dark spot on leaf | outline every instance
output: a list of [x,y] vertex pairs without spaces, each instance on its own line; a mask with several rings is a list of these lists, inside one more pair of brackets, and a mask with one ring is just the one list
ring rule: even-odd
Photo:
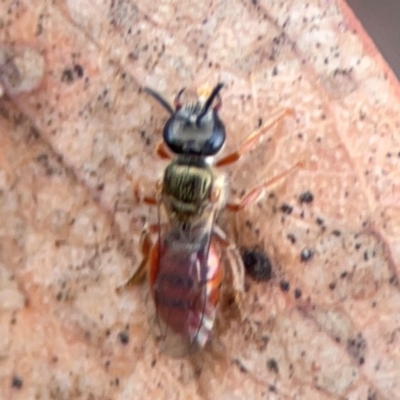
[[281,290],[285,292],[289,290],[290,289],[290,285],[288,281],[283,280],[280,282],[280,286]]
[[78,78],[82,78],[84,74],[84,71],[82,66],[78,64],[75,64],[74,67],[74,71]]
[[284,203],[283,203],[280,208],[281,212],[282,212],[289,215],[290,214],[292,213],[293,209],[293,207],[288,204]]
[[313,255],[312,249],[306,248],[302,250],[300,256],[302,262],[306,262],[312,259]]
[[236,359],[235,362],[236,365],[238,366],[241,373],[247,373],[248,371],[246,367],[239,361],[241,360]]
[[273,358],[269,358],[267,362],[267,366],[269,370],[275,372],[275,373],[279,373],[279,369],[277,361]]
[[392,275],[389,280],[389,283],[395,286],[399,285],[398,284],[398,279],[396,275]]
[[23,379],[16,375],[15,374],[12,378],[11,387],[17,389],[21,389],[23,385]]
[[61,78],[61,81],[67,83],[72,83],[74,79],[73,72],[71,69],[67,68],[63,70]]
[[360,365],[364,363],[365,361],[366,341],[363,337],[361,333],[358,333],[355,338],[349,338],[347,342],[347,350],[350,356],[357,361]]
[[316,223],[320,226],[322,226],[324,224],[324,220],[322,218],[318,217],[317,219],[316,217]]
[[128,332],[124,331],[122,331],[118,334],[118,338],[123,345],[127,345],[129,342],[129,336]]
[[269,341],[270,340],[268,335],[264,335],[261,337],[261,341],[264,343],[265,347],[266,347]]
[[288,234],[287,237],[293,245],[294,244],[296,243],[296,237],[292,234]]
[[267,255],[262,251],[256,248],[252,249],[242,249],[241,253],[243,262],[247,273],[253,278],[258,281],[267,281],[271,279],[272,267],[269,259]]
[[367,400],[378,400],[378,396],[376,391],[375,390],[370,388],[368,391]]

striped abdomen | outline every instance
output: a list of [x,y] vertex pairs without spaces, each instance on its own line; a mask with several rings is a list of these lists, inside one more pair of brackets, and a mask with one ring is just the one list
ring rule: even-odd
[[162,340],[166,342],[172,338],[182,344],[182,355],[187,351],[195,350],[196,347],[203,347],[206,342],[213,327],[220,293],[220,288],[223,272],[218,249],[211,241],[209,249],[199,248],[193,252],[172,250],[163,245],[162,239],[160,244],[155,244],[152,253],[150,271],[150,283],[155,306],[158,329]]

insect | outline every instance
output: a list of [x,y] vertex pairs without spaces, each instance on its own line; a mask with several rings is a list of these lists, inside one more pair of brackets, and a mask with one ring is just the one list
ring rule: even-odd
[[[240,253],[235,244],[230,242],[224,232],[217,224],[218,213],[224,208],[236,213],[257,200],[265,189],[293,169],[265,182],[251,190],[240,202],[233,203],[227,202],[226,183],[218,168],[234,163],[259,142],[266,130],[293,111],[289,109],[280,110],[246,139],[238,150],[214,162],[213,158],[221,151],[226,139],[226,131],[218,113],[222,103],[220,92],[223,86],[220,82],[212,89],[199,89],[197,102],[190,104],[181,104],[182,89],[174,99],[174,108],[158,93],[148,88],[144,89],[171,115],[164,126],[163,139],[156,147],[156,152],[161,158],[170,160],[159,183],[154,197],[141,197],[144,203],[158,207],[158,223],[147,227],[142,235],[141,247],[143,259],[131,282],[147,271],[154,311],[151,323],[153,331],[161,351],[173,357],[182,357],[204,347],[210,337],[216,317],[226,268],[230,268],[232,279],[232,288],[240,312],[244,287],[244,268]],[[156,235],[157,239],[153,244],[152,237]]]

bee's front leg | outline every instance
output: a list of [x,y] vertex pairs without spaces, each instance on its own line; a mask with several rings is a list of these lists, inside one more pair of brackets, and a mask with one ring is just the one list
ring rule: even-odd
[[161,159],[166,160],[171,160],[172,158],[172,156],[163,139],[157,143],[155,150],[156,155]]

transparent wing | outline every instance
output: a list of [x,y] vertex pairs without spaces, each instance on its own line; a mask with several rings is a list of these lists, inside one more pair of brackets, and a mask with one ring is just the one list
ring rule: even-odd
[[151,313],[150,324],[161,351],[173,357],[182,357],[204,346],[209,336],[214,324],[222,274],[219,250],[210,239],[215,217],[215,211],[211,206],[209,211],[202,214],[201,218],[194,222],[182,224],[175,221],[160,219],[160,232],[151,257],[151,264],[149,276],[153,309]]

